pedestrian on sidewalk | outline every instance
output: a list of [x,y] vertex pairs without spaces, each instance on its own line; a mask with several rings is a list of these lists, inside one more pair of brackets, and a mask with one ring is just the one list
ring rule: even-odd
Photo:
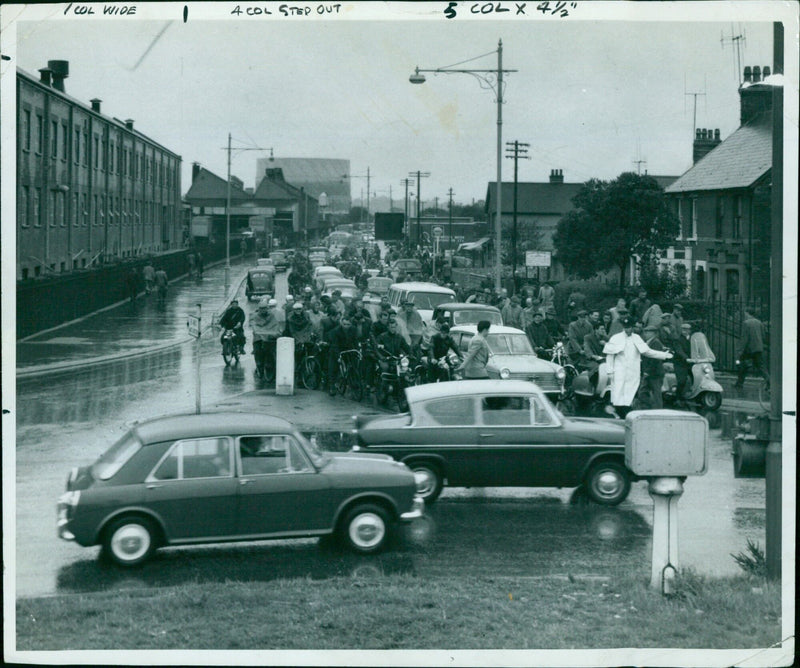
[[204,262],[202,254],[199,251],[196,255],[197,269],[199,278],[202,279],[203,277],[204,266]]
[[153,291],[154,287],[155,274],[155,270],[150,260],[147,261],[142,271],[145,286],[145,290],[148,295]]
[[158,306],[162,309],[165,305],[168,284],[168,277],[163,267],[159,267],[155,273],[155,284],[158,295]]
[[126,274],[125,280],[126,284],[126,290],[130,301],[135,309],[139,285],[139,274],[136,267],[132,266]]
[[763,323],[759,320],[749,311],[744,310],[743,335],[737,357],[738,376],[734,386],[737,390],[742,388],[750,365],[753,367],[753,371],[764,378],[768,386],[770,381],[769,375],[764,365],[763,358],[764,348],[763,337]]

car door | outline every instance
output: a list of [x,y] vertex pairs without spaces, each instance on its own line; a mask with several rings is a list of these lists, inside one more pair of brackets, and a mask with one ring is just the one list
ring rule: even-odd
[[212,438],[188,439],[178,441],[168,450],[145,481],[144,505],[155,513],[162,520],[168,540],[176,541],[209,538],[220,538],[235,535],[238,484],[233,474],[233,441],[226,436]]
[[403,459],[414,454],[430,454],[444,463],[446,477],[449,485],[471,485],[480,474],[481,466],[480,446],[475,416],[475,397],[470,395],[460,395],[431,399],[421,405],[413,407],[414,419],[411,425],[405,427],[402,439],[404,446],[402,456],[398,457],[396,453],[390,453],[398,459]]
[[561,437],[561,426],[557,416],[545,405],[545,400],[535,394],[498,394],[480,397],[478,430],[482,451],[482,486],[557,486],[570,478],[568,469],[572,466]]
[[238,498],[237,533],[241,536],[263,536],[273,534],[295,534],[299,535],[331,528],[327,525],[332,514],[329,508],[329,486],[325,476],[317,472],[293,436],[286,434],[266,434],[240,437],[237,441]]

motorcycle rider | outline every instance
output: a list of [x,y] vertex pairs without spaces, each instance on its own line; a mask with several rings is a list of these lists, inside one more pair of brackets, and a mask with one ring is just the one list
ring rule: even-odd
[[424,324],[420,313],[415,309],[413,301],[406,299],[403,303],[403,310],[397,316],[398,325],[403,333],[403,335],[412,350],[418,349],[424,330]]
[[460,362],[463,361],[463,357],[458,349],[454,340],[449,334],[450,328],[446,322],[440,325],[438,332],[431,337],[430,346],[431,355],[428,361],[429,365],[429,377],[435,381],[442,372],[438,365],[438,360],[447,355],[450,349],[456,354]]
[[274,298],[262,297],[250,323],[253,330],[253,348],[256,364],[256,371],[259,376],[267,361],[272,361],[273,369],[275,365],[276,342],[283,330],[282,326],[275,313],[277,302]]
[[597,322],[592,331],[584,336],[583,352],[581,359],[581,367],[589,372],[589,379],[592,387],[596,388],[599,372],[599,365],[603,360],[603,348],[607,339],[604,324],[601,321]]
[[226,310],[220,318],[220,325],[222,329],[222,333],[220,337],[220,343],[222,344],[227,330],[233,330],[235,336],[234,340],[239,350],[240,355],[244,354],[244,347],[246,340],[243,328],[246,317],[244,311],[238,304],[238,300],[234,298]]
[[532,314],[533,321],[524,329],[537,355],[542,356],[545,350],[552,349],[554,345],[554,341],[551,334],[544,321],[544,316],[541,311],[537,311]]
[[377,351],[379,359],[379,364],[383,372],[389,371],[388,355],[398,357],[402,354],[410,356],[411,352],[410,348],[403,336],[399,333],[397,319],[390,319],[388,325],[388,330],[377,338]]

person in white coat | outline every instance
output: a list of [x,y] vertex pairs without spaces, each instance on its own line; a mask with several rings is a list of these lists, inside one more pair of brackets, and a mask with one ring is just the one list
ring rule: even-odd
[[673,358],[669,351],[659,351],[651,349],[638,334],[633,333],[633,319],[629,317],[622,317],[623,331],[612,336],[605,345],[603,351],[607,358],[608,373],[611,381],[611,401],[621,419],[628,413],[639,386],[641,373],[641,356],[664,360]]

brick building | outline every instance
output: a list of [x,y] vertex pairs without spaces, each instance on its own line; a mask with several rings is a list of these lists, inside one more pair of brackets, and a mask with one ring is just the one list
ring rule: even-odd
[[101,99],[92,99],[89,106],[66,94],[64,83],[69,74],[68,61],[50,60],[38,79],[22,70],[17,69],[17,280],[23,280],[97,266],[111,261],[180,248],[182,241],[180,179],[181,157],[135,129],[132,118],[124,121],[101,114]]
[[722,142],[718,131],[697,130],[694,142],[694,165],[665,191],[681,222],[681,235],[667,251],[663,263],[685,268],[693,296],[701,299],[768,300],[771,210],[772,120],[772,90],[769,67],[760,68],[747,66],[744,71],[744,81],[740,87],[740,127]]

